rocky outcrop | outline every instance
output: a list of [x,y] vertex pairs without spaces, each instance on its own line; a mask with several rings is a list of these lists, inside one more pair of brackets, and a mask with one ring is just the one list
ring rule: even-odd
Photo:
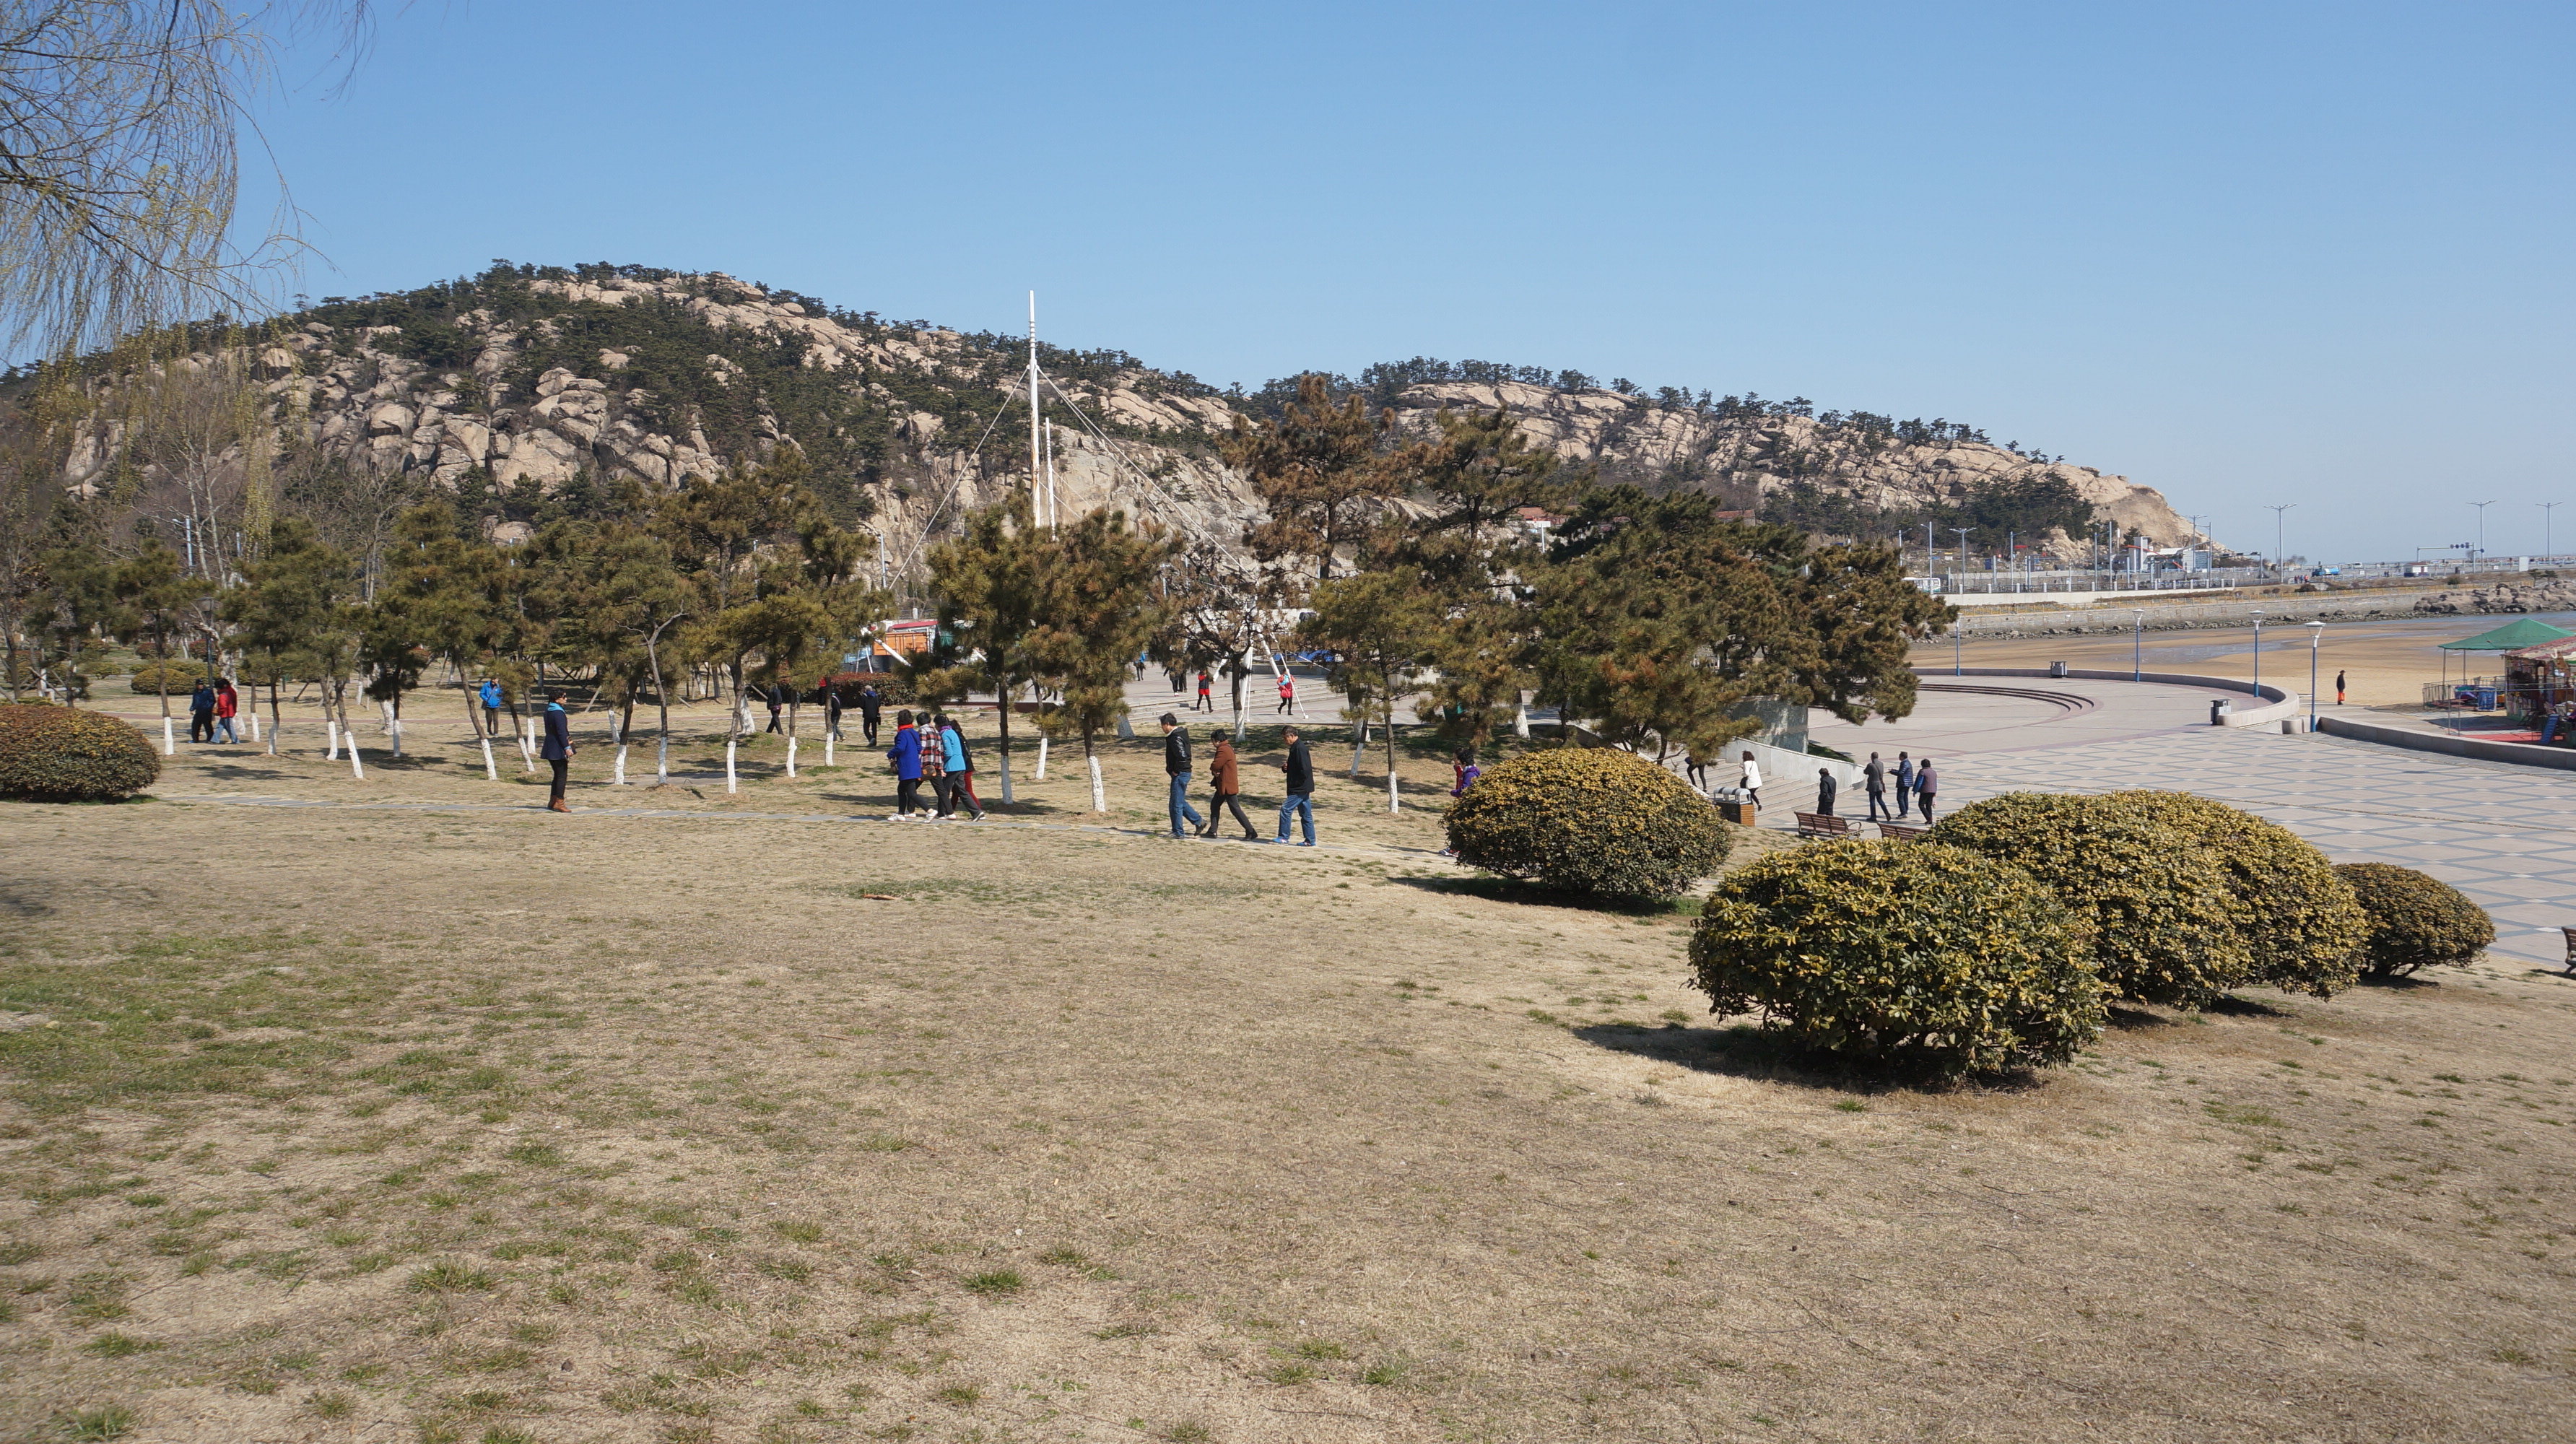
[[[452,489],[472,478],[550,492],[586,475],[665,487],[797,447],[833,478],[839,504],[882,537],[890,563],[908,561],[963,514],[1028,483],[1028,447],[1015,342],[832,312],[722,275],[502,267],[478,281],[401,296],[328,303],[291,321],[252,357],[279,455],[319,456]],[[1611,390],[1442,381],[1408,387],[1390,398],[1400,428],[1426,432],[1441,409],[1508,407],[1532,441],[1609,478],[1701,487],[1749,499],[1806,483],[1880,509],[1947,503],[2000,481],[2056,475],[2104,513],[2164,544],[2188,539],[2189,526],[2151,487],[1974,441],[1909,442],[1888,431],[1796,414],[1751,414],[1664,403]],[[1058,385],[1098,427],[1057,426],[1057,488],[1067,514],[1106,504],[1230,547],[1260,506],[1243,478],[1221,462],[1216,445],[1248,400],[1105,352],[1059,365]],[[65,483],[91,488],[121,447],[125,427],[105,405],[66,458]]]
[[2555,613],[2576,611],[2576,582],[2550,581],[2531,583],[2499,583],[2489,587],[2441,591],[2416,598],[2411,611],[2420,615]]

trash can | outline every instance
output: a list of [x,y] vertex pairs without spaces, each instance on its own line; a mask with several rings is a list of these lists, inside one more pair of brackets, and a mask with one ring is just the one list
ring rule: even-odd
[[2063,661],[2053,661],[2049,667],[2049,677],[2056,679],[2065,679],[2068,675],[2068,664]]
[[2210,726],[2226,726],[2226,719],[2232,712],[2232,701],[2223,698],[2213,700],[2210,707]]
[[1757,826],[1757,808],[1751,801],[1722,801],[1717,805],[1722,818],[1728,822],[1747,827]]

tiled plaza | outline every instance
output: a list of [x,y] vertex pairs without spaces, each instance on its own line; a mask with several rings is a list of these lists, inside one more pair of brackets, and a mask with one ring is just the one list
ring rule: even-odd
[[[1812,729],[1814,738],[1863,758],[1874,749],[1892,760],[1899,748],[1937,761],[1944,811],[2006,790],[2101,791],[2135,787],[2175,788],[2222,800],[2280,822],[2313,841],[2336,861],[2386,861],[2420,869],[2459,888],[2494,916],[2499,930],[2494,954],[2557,967],[2567,955],[2559,928],[2576,920],[2576,774],[2420,753],[2324,736],[2216,728],[2207,725],[2208,703],[2221,692],[2147,684],[1929,676],[1920,709],[1905,721],[1853,727],[1827,719]],[[2027,689],[2078,695],[2096,705],[2070,714],[2054,704],[1987,693],[1932,690],[1945,684]],[[1839,811],[1857,816],[1860,799],[1848,796]]]

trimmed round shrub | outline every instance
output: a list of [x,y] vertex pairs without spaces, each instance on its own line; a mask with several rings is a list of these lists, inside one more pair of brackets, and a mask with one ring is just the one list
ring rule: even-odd
[[1698,982],[1719,1014],[1762,1013],[1765,1023],[1803,1044],[1854,1063],[1943,1077],[2063,1063],[2097,1036],[2106,1019],[2105,990],[2091,962],[2092,926],[2045,885],[2018,867],[1945,843],[1842,840],[1775,852],[1732,873],[1711,892],[1689,949]]
[[2352,891],[2321,851],[2285,828],[2217,802],[2180,792],[2125,791],[2108,794],[2106,799],[2136,807],[2156,824],[2212,849],[2229,875],[2243,936],[2253,955],[2251,980],[2324,998],[2352,985],[2359,975],[2355,951],[2369,926]]
[[2211,849],[2179,840],[2142,810],[2111,798],[2013,792],[1968,805],[1936,823],[1929,837],[2024,868],[2094,926],[2092,961],[2110,992],[2128,999],[2202,1008],[2251,977],[2255,960],[2244,935],[2228,872]]
[[2429,966],[2466,966],[2495,940],[2493,919],[2457,889],[2422,872],[2390,864],[2360,863],[2337,865],[2334,870],[2354,891],[2369,926],[2359,951],[2361,971],[2375,977],[2407,976]]
[[212,679],[211,669],[203,662],[175,659],[160,662],[147,662],[128,678],[127,685],[132,692],[141,695],[158,695],[162,689],[162,677],[166,672],[168,691],[173,697],[186,698],[200,682]]
[[1446,816],[1447,839],[1460,862],[1570,891],[1632,897],[1662,897],[1679,893],[1718,869],[1728,853],[1728,838],[1714,808],[1672,773],[1632,754],[1608,748],[1550,748],[1496,765],[1451,806]]
[[0,796],[39,801],[101,801],[125,798],[150,785],[158,776],[159,760],[148,740],[132,726],[105,714],[58,706],[25,704],[0,708]]

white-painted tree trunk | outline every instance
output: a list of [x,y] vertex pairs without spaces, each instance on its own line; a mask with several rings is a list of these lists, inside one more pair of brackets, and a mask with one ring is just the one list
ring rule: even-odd
[[254,684],[254,699],[252,707],[247,713],[249,728],[249,739],[254,745],[262,742],[262,731],[260,719],[255,700],[256,684]]
[[326,717],[326,731],[327,737],[326,760],[336,762],[339,758],[339,726],[336,718]]
[[354,778],[363,782],[364,776],[359,747],[356,742],[354,730],[348,734],[348,750]]
[[1094,813],[1106,813],[1105,789],[1099,762],[1096,756],[1088,759]]
[[489,736],[479,736],[478,739],[488,780],[497,782],[497,770]]
[[1387,779],[1387,785],[1389,808],[1391,814],[1400,813],[1400,802],[1397,779],[1391,772]]
[[1515,735],[1523,740],[1530,737],[1530,725],[1526,697],[1516,706]]
[[541,724],[537,715],[533,714],[527,719],[525,736],[518,740],[523,757],[523,770],[528,773],[535,773],[534,761],[541,744],[539,735]]
[[162,735],[162,756],[169,757],[175,755],[175,737],[173,719],[166,716],[161,719]]
[[657,738],[657,763],[656,767],[657,785],[666,785],[668,781],[667,756],[668,748],[668,740],[666,736]]
[[737,739],[729,735],[726,745],[725,767],[726,773],[726,790],[730,795],[737,791],[736,755],[737,747]]
[[1033,779],[1041,782],[1046,779],[1046,768],[1048,759],[1049,739],[1042,735],[1039,743],[1037,760]]
[[798,739],[791,735],[787,741],[785,775],[792,780],[797,776]]
[[614,766],[614,785],[621,786],[627,785],[626,770],[628,744],[620,740],[617,749]]
[[402,721],[397,715],[389,719],[388,730],[391,743],[391,755],[396,758],[402,757]]

